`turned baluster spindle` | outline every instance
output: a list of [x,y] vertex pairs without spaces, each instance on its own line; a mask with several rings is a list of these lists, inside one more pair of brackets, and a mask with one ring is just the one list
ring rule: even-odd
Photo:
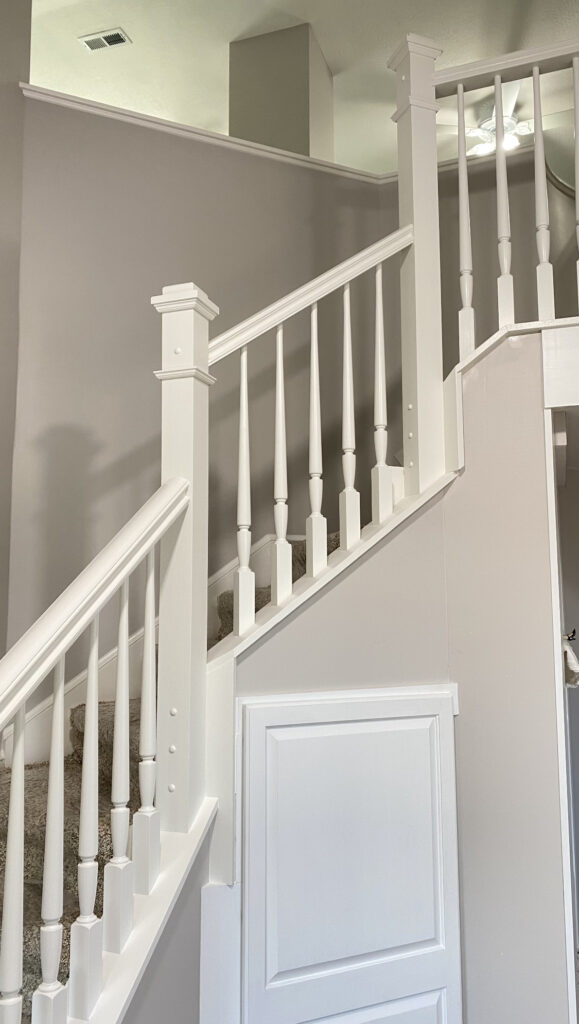
[[3,910],[0,943],[0,1019],[11,1024],[20,1024],[22,1008],[23,904],[24,882],[24,778],[24,746],[25,708],[21,706],[14,719],[12,763],[4,875]]
[[354,486],[356,466],[355,415],[352,346],[350,288],[349,282],[343,289],[343,398],[342,421],[342,460],[344,488],[339,497],[340,547],[344,550],[348,550],[360,540],[360,495]]
[[498,310],[499,328],[515,322],[513,278],[511,272],[511,235],[506,158],[506,151],[504,145],[504,120],[501,76],[496,74],[495,79],[496,158],[498,251],[500,274],[497,284],[498,292]]
[[90,628],[82,765],[79,841],[78,890],[80,914],[71,929],[71,949],[69,995],[69,1014],[75,1018],[88,1019],[102,989],[102,920],[97,918],[94,912],[98,877],[98,811],[99,807],[98,784],[98,677],[99,622],[98,615],[93,621]]
[[309,490],[311,513],[306,522],[306,571],[308,576],[315,577],[327,566],[327,519],[321,514],[323,491],[323,467],[319,362],[318,329],[318,308],[316,302],[311,307],[310,321],[311,329],[310,364],[310,402],[309,425]]
[[391,468],[386,465],[387,447],[387,402],[384,325],[382,265],[378,265],[375,270],[375,350],[374,373],[374,442],[376,462],[371,474],[372,506],[372,520],[375,525],[382,524],[393,511],[393,481]]
[[272,561],[271,601],[273,605],[282,605],[292,594],[292,550],[287,538],[288,510],[287,459],[284,365],[283,342],[283,326],[279,325],[276,332],[276,377],[275,410],[274,467],[274,520],[276,537]]
[[540,70],[536,65],[533,70],[535,183],[536,240],[539,263],[536,270],[537,280],[538,318],[542,321],[549,321],[555,319],[553,268],[550,262],[550,226],[546,168],[544,145],[542,116]]
[[461,82],[458,86],[457,98],[458,110],[458,174],[459,196],[459,249],[460,271],[460,291],[462,307],[459,312],[459,357],[461,361],[473,352],[475,347],[475,318],[473,306],[473,267],[470,212],[464,103],[464,87]]
[[247,346],[243,346],[240,355],[240,402],[238,472],[237,521],[238,526],[237,539],[239,566],[235,573],[234,582],[234,634],[243,636],[255,623],[255,575],[249,567],[251,547],[251,498],[248,390]]
[[155,554],[153,549],[147,556],[144,622],[144,636],[139,747],[139,762],[140,810],[133,816],[133,858],[135,873],[135,892],[146,895],[150,892],[159,872],[160,856],[160,814],[155,810],[157,731],[155,624]]
[[112,860],[105,866],[103,919],[104,923],[104,947],[108,952],[120,953],[132,929],[134,880],[133,866],[128,854],[130,815],[128,804],[130,797],[129,700],[129,583],[127,579],[121,587],[118,632],[117,666],[112,763],[111,816]]
[[42,976],[42,983],[33,995],[32,1014],[32,1023],[50,1021],[54,1024],[66,1024],[68,1002],[66,989],[57,981],[62,951],[63,877],[64,780],[64,704],[65,660],[62,656],[55,669],[48,785],[41,914],[40,945]]
[[[573,106],[575,126],[575,181],[579,183],[579,57],[573,57],[573,93],[574,101]],[[579,253],[579,188],[575,187],[575,236],[577,244],[577,250]],[[577,294],[579,299],[579,258],[577,261]]]
[[79,837],[79,856],[78,879],[80,919],[86,921],[94,919],[94,906],[96,895],[98,868],[96,860],[98,853],[98,639],[99,635],[98,618],[91,625],[90,636],[83,746]]

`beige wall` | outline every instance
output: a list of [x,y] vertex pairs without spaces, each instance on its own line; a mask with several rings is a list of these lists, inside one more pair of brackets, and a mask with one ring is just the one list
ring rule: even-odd
[[563,860],[570,852],[561,850],[555,681],[543,413],[541,348],[538,335],[506,342],[466,374],[464,387],[465,471],[447,492],[444,514],[449,629],[449,676],[458,683],[461,711],[456,727],[464,979],[467,1024],[510,1024],[518,1020],[531,1024],[564,1024],[568,1021],[563,903]]
[[167,922],[123,1020],[123,1024],[158,1024],[163,1021],[172,1024],[198,1024],[199,1016],[201,911],[201,890],[208,880],[208,840],[206,840],[198,858],[184,884],[183,889]]
[[[153,374],[160,359],[160,320],[149,301],[166,284],[193,279],[222,307],[212,332],[216,334],[395,228],[397,207],[373,185],[30,100],[27,105],[23,241],[21,346],[14,470],[10,639],[14,641],[154,490],[160,477],[160,390]],[[214,368],[218,381],[211,394],[211,572],[235,553],[239,363],[236,356]],[[250,354],[254,537],[259,538],[272,529],[273,348],[271,335],[254,345]],[[301,317],[287,334],[286,351],[288,433],[290,478],[301,481],[290,500],[290,530],[302,533],[307,507],[307,430],[302,403],[308,387],[309,341],[307,318]],[[326,420],[329,515],[336,521],[340,466],[341,330],[339,303],[325,303],[320,312],[323,338],[322,383]],[[372,448],[371,405],[372,314],[370,301],[362,308],[357,290],[357,322],[367,329],[357,333],[361,463],[369,468]],[[392,270],[390,316],[396,318],[396,270]],[[115,639],[104,621],[103,650]],[[397,332],[393,329],[390,343],[396,353]],[[364,501],[369,504],[369,472]]]
[[24,104],[18,85],[19,81],[28,79],[30,43],[30,0],[3,0],[0,39],[0,332],[0,656],[4,652],[7,622],[10,521],[10,505],[18,349],[19,316],[18,309],[22,182],[22,147]]
[[329,161],[333,161],[333,80],[310,24],[301,24],[287,29],[255,35],[231,42],[229,52],[229,136],[246,139],[273,147]]

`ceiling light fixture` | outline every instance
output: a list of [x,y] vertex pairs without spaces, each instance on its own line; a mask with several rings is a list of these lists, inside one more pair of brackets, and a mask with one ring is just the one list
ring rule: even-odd
[[[468,139],[479,140],[468,152],[468,156],[484,156],[489,155],[496,151],[496,125],[495,118],[491,117],[482,122],[479,126],[467,129],[466,134]],[[503,120],[504,126],[504,139],[503,143],[504,149],[508,151],[516,149],[520,144],[519,137],[530,135],[533,130],[528,121],[519,122],[514,116],[505,116]]]

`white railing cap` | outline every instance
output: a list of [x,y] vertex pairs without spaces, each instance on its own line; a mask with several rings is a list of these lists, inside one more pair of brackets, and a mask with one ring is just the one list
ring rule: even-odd
[[189,310],[197,311],[209,321],[213,320],[219,313],[219,307],[209,299],[206,293],[192,282],[164,286],[161,295],[151,297],[151,304],[161,313]]

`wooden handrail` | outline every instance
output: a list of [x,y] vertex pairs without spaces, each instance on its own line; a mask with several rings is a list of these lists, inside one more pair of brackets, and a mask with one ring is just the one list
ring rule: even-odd
[[532,76],[534,66],[538,66],[543,74],[571,67],[573,57],[579,54],[579,39],[574,42],[569,42],[513,52],[494,58],[461,65],[435,72],[434,77],[435,88],[437,97],[456,95],[458,83],[463,83],[465,92],[493,85],[495,75],[500,74],[502,83]]
[[209,346],[209,365],[214,364],[271,330],[279,326],[296,314],[310,307],[318,301],[389,258],[412,245],[414,237],[413,225],[409,225],[394,232],[304,285],[212,340]]
[[161,486],[154,494],[15,644],[0,662],[0,730],[9,724],[18,710],[101,609],[187,507],[190,501],[190,489],[187,480],[174,478]]

